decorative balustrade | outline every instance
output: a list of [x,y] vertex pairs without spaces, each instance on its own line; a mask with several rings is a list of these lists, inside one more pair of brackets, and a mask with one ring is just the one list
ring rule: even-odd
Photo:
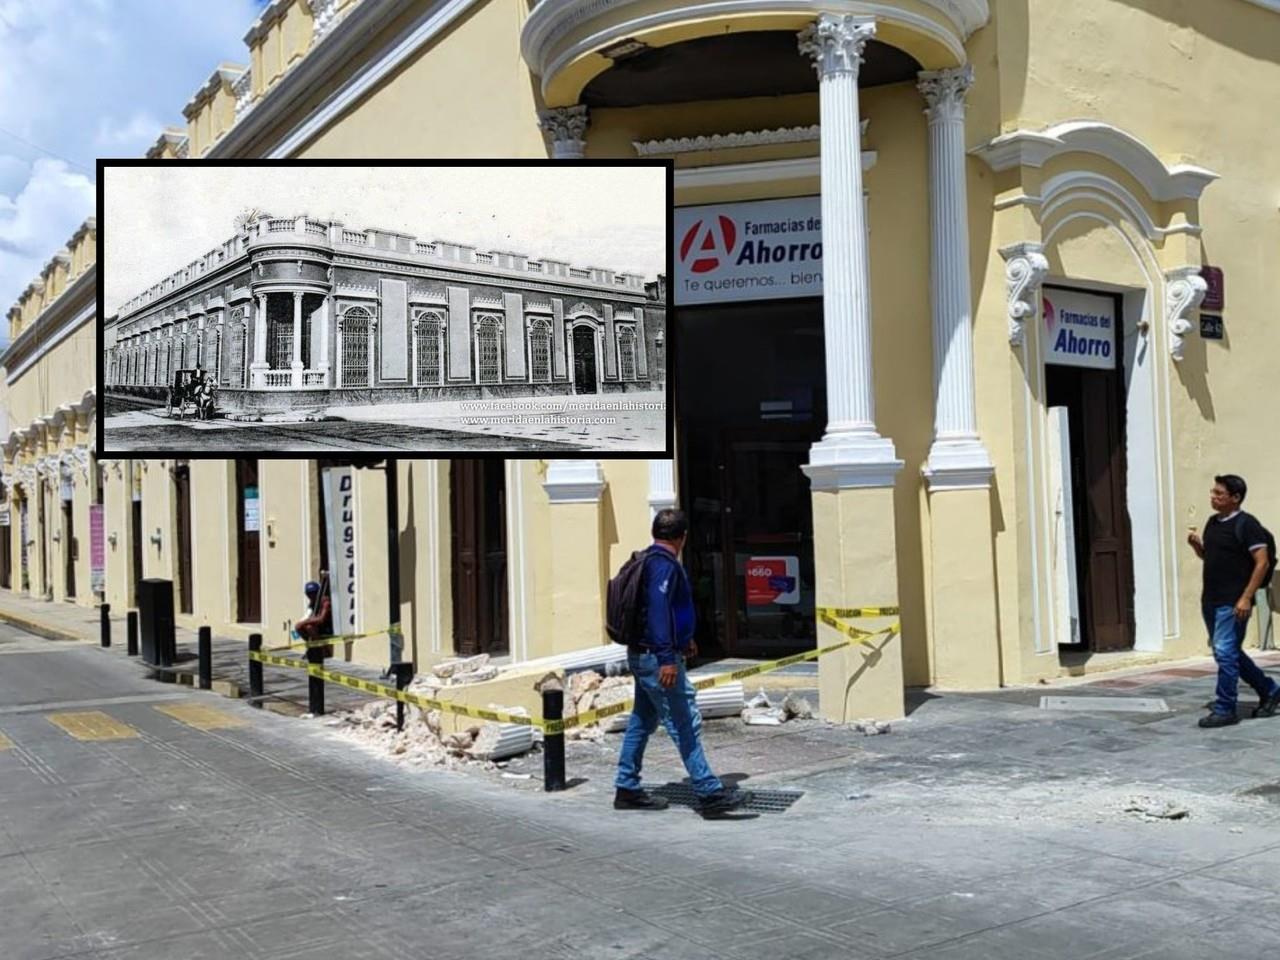
[[267,221],[269,232],[283,232],[287,231],[291,232],[295,229],[296,221],[289,219],[271,219]]
[[475,255],[476,262],[484,264],[493,264],[493,254],[479,253],[478,251]]
[[292,386],[292,371],[287,370],[285,371],[264,371],[262,374],[262,385],[267,388],[279,388]]
[[364,245],[368,243],[367,236],[363,233],[344,230],[342,235],[344,243],[353,244]]
[[570,276],[574,278],[587,279],[591,279],[591,274],[590,270],[571,268],[569,272]]
[[420,254],[435,256],[438,254],[437,246],[433,243],[429,243],[414,241],[414,252]]
[[303,372],[303,386],[317,386],[322,387],[326,386],[326,373],[323,371],[316,371],[308,370]]
[[326,224],[308,219],[306,222],[306,232],[315,234],[326,235],[327,233],[327,228]]
[[526,265],[529,272],[540,273],[544,271],[541,263],[529,261]]

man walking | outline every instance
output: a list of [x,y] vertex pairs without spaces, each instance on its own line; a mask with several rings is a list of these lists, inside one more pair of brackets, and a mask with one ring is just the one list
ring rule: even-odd
[[1240,509],[1248,489],[1243,478],[1230,474],[1215,477],[1210,502],[1215,515],[1208,520],[1202,536],[1193,530],[1188,533],[1188,543],[1203,561],[1202,609],[1218,668],[1216,696],[1211,713],[1199,721],[1199,727],[1211,728],[1237,724],[1237,685],[1241,677],[1257,692],[1260,700],[1253,717],[1273,717],[1280,706],[1280,684],[1266,675],[1242,649],[1255,594],[1267,573],[1270,561],[1267,535],[1256,519]]
[[696,704],[696,692],[685,671],[685,658],[698,652],[693,639],[695,617],[689,580],[678,558],[687,538],[688,520],[682,511],[666,508],[657,512],[652,524],[653,544],[645,551],[640,616],[642,640],[628,644],[628,664],[635,681],[634,705],[622,744],[616,779],[615,809],[661,810],[668,802],[641,789],[640,769],[647,740],[661,721],[677,746],[698,799],[697,809],[704,816],[717,816],[741,807],[749,798],[742,790],[726,789],[709,767],[700,739],[701,717]]

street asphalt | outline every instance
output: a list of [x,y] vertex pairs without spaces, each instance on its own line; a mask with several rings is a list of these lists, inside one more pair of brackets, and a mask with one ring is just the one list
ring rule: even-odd
[[[912,694],[910,716],[879,737],[813,720],[750,728],[735,719],[706,722],[710,762],[725,778],[757,790],[791,791],[784,811],[706,822],[680,804],[660,813],[614,812],[609,803],[617,738],[568,744],[569,791],[544,794],[538,753],[493,770],[440,771],[401,767],[340,741],[324,722],[255,710],[247,703],[148,679],[137,661],[83,642],[46,639],[0,624],[0,959],[144,960],[415,958],[901,958],[1118,960],[1280,957],[1280,718],[1247,720],[1254,697],[1246,691],[1239,726],[1207,732],[1194,726],[1214,683],[1207,666],[1152,668],[1126,678],[966,695]],[[672,744],[660,738],[648,750],[649,785],[674,793],[682,775]],[[1043,696],[1107,698],[1079,710],[1041,708]],[[1140,701],[1157,701],[1154,712],[1126,712]]]

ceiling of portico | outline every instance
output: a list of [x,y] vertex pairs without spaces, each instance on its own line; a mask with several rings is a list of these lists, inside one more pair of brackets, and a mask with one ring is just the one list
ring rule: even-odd
[[[596,108],[622,107],[809,93],[819,90],[813,62],[799,53],[795,31],[757,31],[698,38],[647,50],[618,61],[609,69],[593,78],[581,93],[580,102]],[[922,68],[915,58],[897,47],[874,40],[867,45],[859,76],[860,87],[871,87],[912,80]]]

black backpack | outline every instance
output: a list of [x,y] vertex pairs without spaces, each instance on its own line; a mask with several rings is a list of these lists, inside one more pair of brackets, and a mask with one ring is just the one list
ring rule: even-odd
[[[1268,553],[1269,563],[1266,573],[1258,589],[1266,589],[1272,581],[1277,564],[1277,547],[1274,535],[1259,522],[1265,541]],[[1241,546],[1247,549],[1248,545],[1244,543],[1241,533],[1240,526],[1247,514],[1241,513],[1237,518],[1234,528],[1235,535]]]
[[608,583],[606,602],[606,631],[613,642],[623,644],[640,642],[643,626],[640,621],[645,562],[647,558],[647,551],[635,551]]

